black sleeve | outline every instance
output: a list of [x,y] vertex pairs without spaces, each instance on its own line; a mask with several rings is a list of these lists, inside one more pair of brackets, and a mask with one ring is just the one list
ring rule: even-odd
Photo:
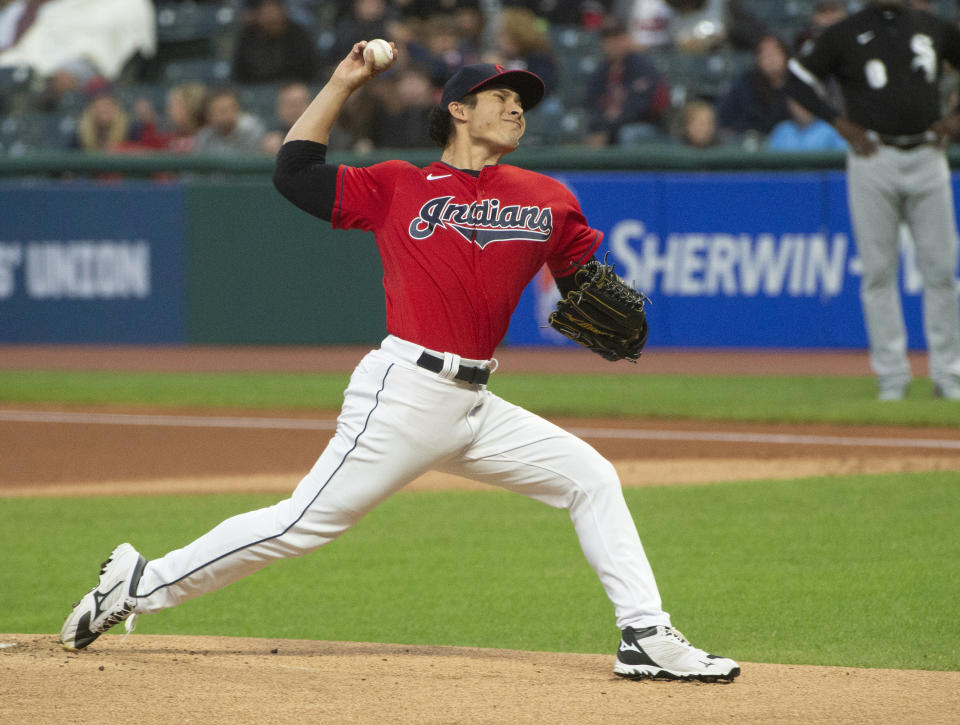
[[836,109],[825,100],[819,91],[819,82],[797,59],[791,59],[788,68],[787,78],[784,87],[784,92],[815,115],[831,124],[835,122],[840,114]]
[[338,166],[325,164],[327,145],[310,141],[296,140],[284,143],[277,155],[273,179],[274,186],[285,198],[304,211],[327,221],[331,221],[336,192]]
[[832,124],[840,115],[839,111],[825,100],[824,83],[830,76],[834,75],[841,61],[843,49],[846,45],[844,31],[847,26],[834,24],[824,30],[812,45],[805,46],[799,53],[788,61],[788,72],[784,91],[813,114]]
[[[575,280],[576,273],[572,273],[561,277],[554,277],[554,280],[558,289],[563,297],[565,297],[573,290],[578,289]],[[584,265],[596,259],[595,256],[591,256],[591,258],[583,262]]]

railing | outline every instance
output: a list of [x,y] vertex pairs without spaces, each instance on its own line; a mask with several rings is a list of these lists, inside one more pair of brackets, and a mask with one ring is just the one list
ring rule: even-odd
[[[840,169],[844,168],[845,154],[841,152],[798,152],[794,153],[753,151],[732,147],[698,150],[678,146],[652,145],[590,149],[572,146],[519,150],[506,158],[506,162],[534,170],[611,170],[674,171],[801,170]],[[13,157],[0,157],[0,177],[59,177],[64,175],[113,174],[136,177],[147,177],[165,174],[213,174],[270,176],[274,167],[274,158],[262,156],[148,153],[105,154],[73,151],[69,152],[41,152]],[[362,155],[336,151],[329,153],[329,162],[363,166],[390,159],[404,159],[423,167],[440,157],[437,149],[398,150],[383,149]],[[960,147],[950,151],[951,164],[960,165]]]

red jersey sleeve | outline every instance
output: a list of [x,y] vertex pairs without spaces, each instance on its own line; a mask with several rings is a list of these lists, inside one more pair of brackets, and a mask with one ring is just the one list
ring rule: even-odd
[[374,231],[383,223],[390,209],[394,192],[397,187],[397,178],[403,167],[408,166],[404,161],[389,161],[366,167],[353,167],[342,165],[338,168],[336,194],[331,219],[334,228]]
[[564,210],[558,243],[548,258],[547,263],[554,277],[563,277],[573,273],[580,266],[591,258],[602,241],[603,236],[601,232],[589,226],[577,200],[567,188],[557,182],[562,191],[559,195]]

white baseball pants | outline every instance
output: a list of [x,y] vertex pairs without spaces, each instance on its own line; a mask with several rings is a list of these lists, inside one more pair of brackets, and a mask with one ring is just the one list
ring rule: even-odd
[[367,354],[352,374],[334,437],[289,498],[269,507],[232,517],[191,543],[147,564],[138,589],[138,613],[155,612],[220,588],[279,559],[303,555],[337,538],[386,498],[431,468],[506,488],[555,507],[568,509],[583,551],[613,603],[619,628],[669,625],[669,615],[663,611],[656,584],[613,466],[589,445],[545,419],[505,401],[483,387],[452,380],[459,363],[488,366],[491,361],[467,361],[447,353],[448,368],[436,375],[415,365],[424,348],[389,335],[378,349]]

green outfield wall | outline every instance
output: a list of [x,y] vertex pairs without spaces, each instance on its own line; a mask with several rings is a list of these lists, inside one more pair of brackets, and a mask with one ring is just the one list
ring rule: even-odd
[[186,331],[188,342],[226,344],[279,344],[372,343],[386,335],[381,262],[371,233],[332,230],[329,224],[293,207],[266,181],[193,180],[185,187],[186,249]]

